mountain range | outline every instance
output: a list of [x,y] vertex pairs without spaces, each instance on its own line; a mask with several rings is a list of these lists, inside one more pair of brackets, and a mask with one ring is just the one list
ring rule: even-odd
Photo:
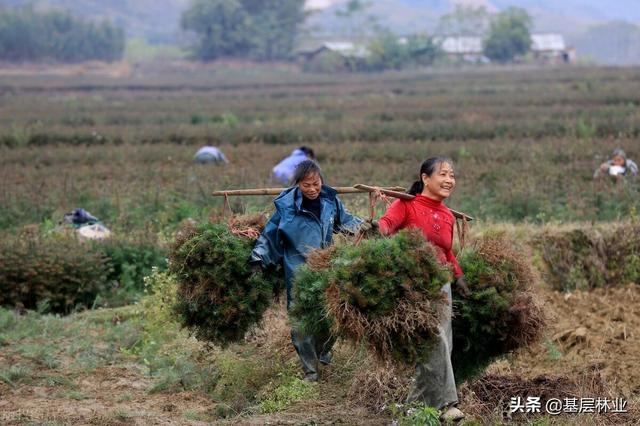
[[[366,13],[374,16],[384,25],[399,33],[408,33],[418,31],[434,32],[440,16],[453,10],[456,5],[481,6],[492,12],[497,12],[513,6],[526,9],[534,19],[536,30],[546,32],[560,32],[570,36],[582,33],[590,26],[603,22],[620,20],[640,25],[640,0],[617,0],[613,1],[595,0],[372,0]],[[335,13],[344,8],[348,0],[316,0],[312,2],[326,6],[310,17],[310,23],[313,27],[335,29],[340,22]]]

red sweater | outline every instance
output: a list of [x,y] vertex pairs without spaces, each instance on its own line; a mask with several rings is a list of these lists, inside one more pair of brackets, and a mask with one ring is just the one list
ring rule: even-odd
[[443,264],[448,264],[452,266],[455,278],[461,277],[463,273],[452,250],[453,230],[455,219],[448,207],[443,203],[418,194],[413,200],[403,200],[399,199],[393,202],[379,222],[380,231],[385,235],[393,234],[401,229],[410,227],[420,229],[427,240],[436,247],[439,259]]

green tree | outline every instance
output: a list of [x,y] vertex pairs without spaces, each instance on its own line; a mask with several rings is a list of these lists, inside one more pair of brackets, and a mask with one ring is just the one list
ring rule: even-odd
[[11,61],[31,61],[54,60],[65,62],[75,62],[94,59],[112,61],[122,57],[125,41],[124,31],[105,21],[99,24],[82,20],[75,17],[68,12],[59,11],[37,12],[31,6],[21,8],[0,10],[0,59]]
[[251,57],[260,60],[267,60],[288,59],[293,51],[299,28],[306,18],[308,13],[304,10],[305,0],[241,0],[251,19],[250,35],[251,39]]
[[198,41],[194,49],[194,56],[203,60],[212,60],[224,57],[247,57],[260,60],[286,59],[291,55],[299,28],[304,21],[307,15],[304,9],[305,0],[194,0],[189,8],[182,16],[182,29],[195,33]]
[[518,8],[509,8],[497,16],[491,23],[490,30],[488,36],[484,42],[484,52],[487,57],[493,61],[504,63],[512,61],[517,56],[526,54],[531,48],[531,37],[530,30],[532,26],[532,19],[525,10]]
[[245,56],[250,49],[250,44],[248,30],[250,26],[250,18],[247,12],[243,7],[239,0],[195,0],[183,14],[181,24],[184,30],[194,32],[199,39],[192,52],[200,60],[212,60],[223,57]]
[[391,69],[402,69],[410,67],[431,65],[441,52],[440,48],[434,43],[432,38],[424,34],[417,34],[404,38],[400,38],[389,31],[383,31],[374,39],[369,43],[368,48],[370,55],[364,65],[367,70],[376,71]]

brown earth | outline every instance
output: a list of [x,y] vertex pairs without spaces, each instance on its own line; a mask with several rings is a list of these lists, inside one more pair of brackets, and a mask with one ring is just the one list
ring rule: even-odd
[[[623,287],[565,294],[543,290],[538,291],[554,317],[545,339],[539,344],[491,365],[481,380],[461,389],[461,408],[485,422],[499,418],[507,398],[520,391],[547,392],[551,398],[564,396],[621,397],[628,400],[627,414],[609,415],[565,415],[554,418],[564,424],[640,424],[640,285],[629,284]],[[65,376],[74,384],[77,397],[60,391],[58,387],[21,385],[14,389],[0,381],[0,421],[8,425],[41,424],[48,420],[70,424],[131,425],[190,425],[209,424],[199,419],[210,419],[214,403],[206,394],[184,391],[148,393],[153,381],[134,364],[102,366],[80,377],[63,366],[50,373]],[[336,386],[341,381],[339,369],[330,366],[318,388],[319,400],[301,402],[280,413],[220,420],[220,424],[389,424],[391,419],[386,415],[379,415],[357,404],[350,403],[348,386]],[[288,332],[285,313],[282,308],[269,314],[265,329],[257,331],[247,339],[264,355],[276,353],[287,358],[294,356],[288,343]],[[350,356],[347,345],[340,345],[336,364],[348,363]],[[524,421],[534,418],[520,418]]]

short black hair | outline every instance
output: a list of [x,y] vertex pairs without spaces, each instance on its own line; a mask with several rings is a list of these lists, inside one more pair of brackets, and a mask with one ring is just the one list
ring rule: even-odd
[[310,148],[306,146],[302,146],[299,148],[298,149],[302,151],[306,154],[308,158],[313,160],[316,158],[313,149]]
[[324,182],[324,178],[321,171],[320,167],[315,161],[311,160],[305,160],[298,164],[294,171],[292,178],[292,183],[297,185],[301,181],[307,176],[313,174],[318,174],[322,182]]

